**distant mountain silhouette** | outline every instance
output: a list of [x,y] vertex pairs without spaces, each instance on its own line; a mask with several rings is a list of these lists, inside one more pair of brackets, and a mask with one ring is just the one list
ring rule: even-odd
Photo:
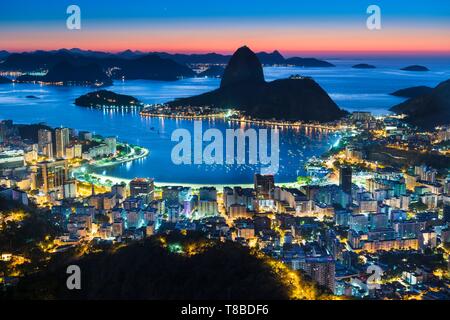
[[352,68],[359,69],[372,69],[377,68],[373,65],[363,63],[361,64],[357,64],[352,66]]
[[49,82],[62,82],[65,84],[94,84],[98,83],[106,85],[112,84],[111,80],[103,71],[100,66],[94,63],[87,64],[82,66],[78,65],[74,65],[68,62],[61,62],[50,69],[48,73],[44,77],[44,81]]
[[433,88],[426,86],[414,86],[416,87],[411,87],[403,89],[398,90],[392,93],[389,94],[391,95],[401,97],[409,98],[413,98],[421,95],[430,93],[433,89]]
[[120,57],[128,59],[131,59],[139,57],[145,55],[145,53],[141,51],[133,51],[129,49],[128,49],[121,52],[117,53],[117,56]]
[[0,84],[5,84],[10,83],[13,81],[8,78],[1,76],[0,77]]
[[407,115],[406,121],[412,124],[426,129],[430,129],[439,125],[446,125],[450,124],[450,80],[443,81],[430,92],[410,99],[391,108],[391,110],[397,113],[402,113]]
[[88,107],[97,107],[95,108],[106,106],[139,106],[143,104],[137,99],[131,96],[127,95],[118,94],[111,91],[105,90],[99,90],[92,92],[88,93],[79,97],[75,101],[75,105],[79,106]]
[[413,65],[409,66],[406,67],[400,69],[402,70],[405,71],[421,71],[419,72],[429,71],[429,69],[427,67],[418,65]]
[[276,50],[271,53],[261,52],[257,53],[256,55],[261,63],[264,65],[280,65],[285,64],[285,58],[281,55],[279,51]]
[[7,57],[7,55],[8,57],[10,53],[8,51],[4,50],[0,50],[0,59],[3,59]]
[[154,52],[151,54],[155,54],[163,58],[171,59],[181,64],[225,64],[229,61],[230,57],[229,55],[223,55],[215,53],[197,54],[172,54],[164,52]]
[[206,70],[198,74],[199,77],[213,77],[211,78],[218,77],[222,77],[224,72],[225,68],[219,65],[212,65]]
[[292,78],[265,82],[261,64],[256,56],[249,48],[244,46],[238,49],[233,55],[225,70],[219,89],[193,97],[178,99],[169,103],[169,105],[180,106],[194,105],[199,106],[207,105],[222,108],[235,108],[246,112],[246,114],[256,118],[263,118],[268,119],[273,118],[291,120],[320,121],[331,121],[342,117],[346,112],[338,108],[325,91],[313,80],[309,78]]
[[[64,61],[68,61],[74,64],[81,64],[96,63],[104,68],[119,67],[124,63],[124,60],[134,60],[149,55],[156,55],[162,58],[172,60],[182,65],[197,64],[227,64],[232,55],[224,55],[216,53],[196,54],[175,54],[164,52],[151,52],[133,51],[129,49],[118,53],[112,53],[99,51],[85,50],[76,48],[45,51],[39,50],[31,52],[19,53],[4,53],[4,62],[0,64],[0,70],[10,70],[28,72],[40,70],[47,70],[57,63]],[[327,62],[313,58],[303,58],[295,57],[286,59],[276,50],[270,53],[264,52],[256,53],[261,63],[265,65],[292,65],[304,67],[328,67],[335,66]],[[186,77],[185,73],[178,76]],[[0,59],[2,59],[1,55],[3,51],[0,51]]]
[[51,68],[46,75],[42,76],[25,75],[21,76],[16,79],[17,82],[30,82],[39,81],[51,83],[61,83],[64,85],[111,85],[112,83],[111,79],[103,71],[100,66],[94,63],[90,63],[86,65],[75,65],[67,61],[62,61]]
[[[43,70],[50,70],[57,65],[64,62],[72,65],[81,67],[87,65],[98,65],[104,70],[113,69],[112,74],[113,78],[121,79],[123,77],[130,79],[165,80],[171,81],[176,80],[181,77],[191,77],[196,76],[194,72],[186,66],[177,63],[169,59],[164,59],[156,55],[143,55],[136,58],[123,58],[116,55],[99,52],[83,51],[83,53],[78,53],[80,49],[60,50],[49,52],[38,51],[30,53],[17,53],[9,55],[4,62],[0,64],[0,70],[10,71],[9,70],[28,72]],[[21,78],[22,81],[30,77]]]
[[149,54],[133,59],[123,59],[115,64],[121,68],[113,73],[113,78],[119,78],[124,77],[129,80],[138,79],[171,81],[186,77],[194,77],[196,73],[186,66],[178,63],[170,59],[162,58],[160,56],[153,54]]
[[4,62],[0,64],[0,70],[7,71],[15,71],[30,72],[42,70],[47,70],[51,68],[55,65],[62,62],[66,62],[75,63],[77,59],[74,55],[68,52],[51,52],[38,51],[30,53],[13,53],[6,58]]
[[325,61],[314,58],[307,58],[293,57],[291,58],[285,59],[285,63],[289,65],[292,65],[302,67],[335,67],[335,65]]

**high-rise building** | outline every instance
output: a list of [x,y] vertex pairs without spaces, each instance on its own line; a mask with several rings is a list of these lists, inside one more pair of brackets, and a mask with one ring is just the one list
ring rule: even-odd
[[130,194],[132,197],[141,196],[149,196],[151,201],[152,198],[153,200],[154,185],[154,181],[153,179],[145,178],[134,178],[130,183]]
[[42,162],[38,164],[38,172],[37,187],[45,193],[52,191],[59,191],[62,197],[64,193],[64,185],[68,178],[68,166],[66,160],[56,160],[58,161],[47,162],[49,161]]
[[217,199],[217,192],[216,188],[212,187],[201,187],[199,191],[199,195],[200,201],[204,200],[205,201],[216,201]]
[[217,191],[216,188],[212,187],[202,187],[199,191],[199,198],[198,213],[200,217],[210,216],[217,215],[218,213],[217,195]]
[[255,174],[254,179],[254,186],[256,193],[257,198],[270,198],[270,194],[274,187],[274,176],[272,175],[267,175]]
[[63,158],[65,157],[66,147],[68,146],[69,142],[69,129],[67,128],[59,128],[55,130],[56,146],[56,157],[59,158]]
[[38,132],[38,145],[41,150],[42,150],[43,147],[50,143],[51,145],[52,141],[52,135],[50,130],[44,129],[39,129]]
[[42,154],[47,158],[51,160],[52,158],[53,160],[53,151],[52,134],[50,130],[44,129],[39,129],[38,132],[38,151]]
[[348,194],[351,194],[352,188],[352,168],[349,166],[341,166],[339,170],[339,185],[342,189],[342,190]]
[[178,186],[170,186],[166,187],[163,187],[162,194],[162,198],[166,204],[179,204],[179,195],[182,189],[182,187]]
[[117,145],[116,137],[106,137],[104,140],[105,144],[108,146],[108,150],[109,154],[114,154],[116,153]]
[[53,144],[51,143],[47,143],[49,144],[44,145],[42,149],[42,154],[46,156],[46,158],[50,160],[54,159],[53,146]]
[[329,289],[333,294],[335,290],[335,262],[332,256],[324,256],[307,256],[304,263],[301,263],[301,269],[320,285]]
[[75,149],[73,145],[69,145],[71,146],[67,146],[65,150],[65,158],[68,159],[73,159],[74,157],[74,153]]
[[74,157],[77,158],[81,158],[82,156],[82,145],[80,144],[75,144],[74,147]]
[[213,216],[218,214],[218,206],[217,201],[209,200],[199,200],[198,207],[198,214],[200,217]]

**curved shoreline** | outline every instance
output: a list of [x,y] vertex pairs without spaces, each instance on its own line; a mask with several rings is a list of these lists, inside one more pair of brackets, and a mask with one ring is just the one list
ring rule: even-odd
[[[223,189],[223,187],[232,187],[252,188],[255,186],[251,183],[241,183],[229,184],[223,183],[219,184],[197,183],[170,182],[163,182],[159,181],[159,182],[155,181],[154,186],[158,188],[168,186],[179,186],[190,187],[194,189],[198,189],[202,187],[216,187],[216,189]],[[109,180],[115,184],[125,183],[128,185],[132,179],[122,178],[110,176],[103,175],[95,173],[90,173],[90,177],[91,176],[97,179],[101,182],[105,182]],[[297,187],[301,185],[296,182],[278,182],[275,184],[289,187]]]
[[150,151],[147,148],[139,146],[140,149],[144,151],[142,153],[138,155],[134,155],[133,157],[129,159],[125,159],[112,162],[111,161],[107,163],[103,164],[97,164],[95,163],[90,165],[96,168],[101,168],[113,166],[128,162],[134,161],[145,157],[149,155]]
[[232,118],[228,118],[224,115],[220,114],[198,115],[193,116],[189,116],[173,114],[169,114],[149,113],[144,110],[139,113],[141,117],[148,118],[165,118],[169,119],[192,120],[192,121],[199,120],[222,120],[230,122],[239,123],[277,127],[298,128],[304,127],[307,128],[312,128],[331,131],[340,131],[343,129],[336,126],[330,125],[311,122],[293,121],[271,120],[239,118],[241,119]]

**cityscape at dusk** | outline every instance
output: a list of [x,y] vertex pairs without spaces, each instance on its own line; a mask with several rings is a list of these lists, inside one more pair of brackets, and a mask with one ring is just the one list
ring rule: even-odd
[[224,318],[239,316],[270,318],[282,311],[297,309],[305,299],[327,304],[361,304],[377,300],[450,300],[450,2],[442,0],[418,1],[285,1],[259,0],[215,2],[206,0],[188,1],[29,1],[4,1],[0,6],[0,300],[138,300],[171,302],[170,307],[154,304],[152,308],[163,309],[173,317]]

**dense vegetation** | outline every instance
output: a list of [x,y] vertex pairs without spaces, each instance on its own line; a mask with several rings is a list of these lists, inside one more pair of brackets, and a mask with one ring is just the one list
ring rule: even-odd
[[[162,236],[156,236],[126,245],[122,244],[97,245],[89,243],[59,254],[55,254],[45,270],[30,275],[22,279],[17,286],[4,294],[9,298],[47,299],[230,299],[329,299],[328,295],[300,274],[290,270],[280,262],[271,259],[261,254],[232,242],[224,243],[206,239],[201,233],[192,232],[188,234],[173,233]],[[75,264],[81,268],[81,290],[68,290],[66,286],[67,274],[67,266]]]

